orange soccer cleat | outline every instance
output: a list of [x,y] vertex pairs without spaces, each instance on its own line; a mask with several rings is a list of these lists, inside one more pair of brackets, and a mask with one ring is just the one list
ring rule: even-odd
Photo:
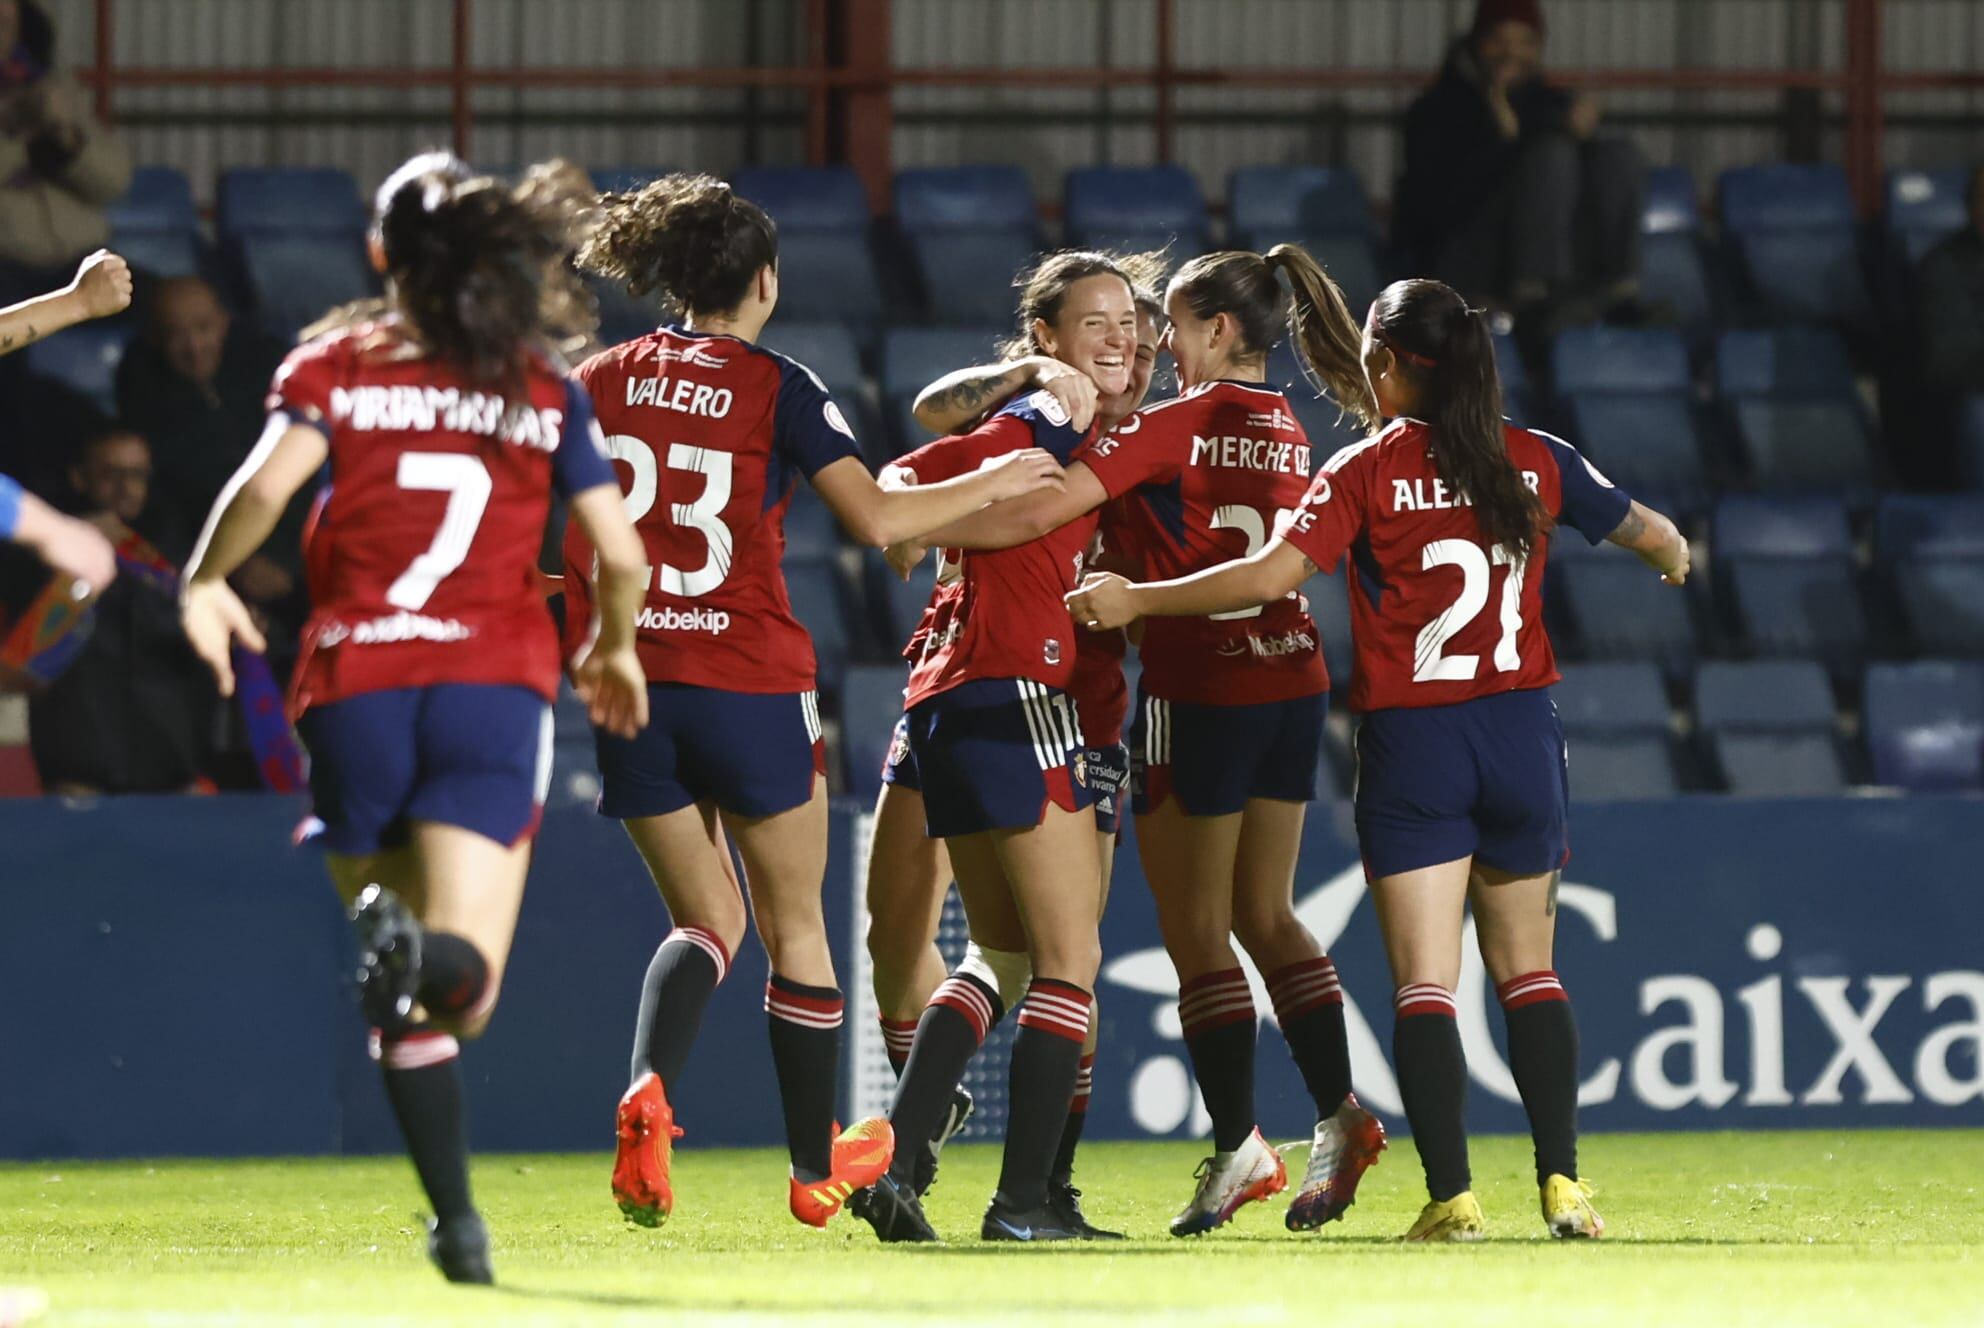
[[658,1077],[650,1071],[637,1079],[620,1100],[616,1115],[617,1152],[612,1179],[612,1192],[625,1218],[639,1225],[658,1228],[668,1217],[674,1204],[670,1178],[673,1140],[682,1136]]
[[893,1157],[895,1142],[893,1128],[885,1118],[875,1117],[857,1123],[837,1136],[832,1149],[832,1174],[811,1184],[792,1177],[789,1192],[789,1209],[798,1221],[823,1229],[851,1195],[876,1183],[887,1172]]

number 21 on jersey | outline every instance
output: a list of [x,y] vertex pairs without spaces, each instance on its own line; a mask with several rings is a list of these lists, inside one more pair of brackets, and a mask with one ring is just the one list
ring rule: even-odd
[[[1445,645],[1479,615],[1488,603],[1491,572],[1491,555],[1474,542],[1463,539],[1446,539],[1429,542],[1422,550],[1422,570],[1451,565],[1460,568],[1463,580],[1459,597],[1420,630],[1415,643],[1414,682],[1473,681],[1479,672],[1479,657],[1471,654],[1444,654]],[[1518,670],[1521,662],[1517,638],[1522,625],[1520,611],[1525,562],[1498,544],[1492,551],[1492,564],[1508,567],[1500,599],[1500,636],[1492,659],[1495,670],[1505,672]]]

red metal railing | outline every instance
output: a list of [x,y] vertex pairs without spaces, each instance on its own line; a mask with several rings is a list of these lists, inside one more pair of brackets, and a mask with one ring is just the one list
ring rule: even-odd
[[[1176,0],[1155,0],[1156,62],[1148,68],[892,68],[877,57],[873,32],[887,30],[889,0],[806,0],[807,51],[805,63],[790,67],[592,68],[476,66],[471,59],[471,0],[453,0],[451,61],[443,67],[380,70],[344,67],[172,68],[118,65],[112,56],[117,0],[97,0],[94,65],[82,74],[93,87],[98,114],[112,119],[118,88],[190,86],[264,86],[447,87],[455,150],[469,156],[474,129],[473,91],[480,88],[667,87],[794,89],[807,93],[806,142],[810,161],[846,160],[860,168],[878,204],[888,195],[889,90],[910,86],[1103,88],[1150,87],[1156,92],[1152,121],[1159,160],[1170,160],[1174,147],[1174,95],[1179,88],[1237,85],[1295,90],[1389,88],[1421,84],[1430,71],[1386,69],[1235,70],[1181,66],[1175,60]],[[1862,208],[1876,207],[1881,186],[1885,96],[1927,89],[1984,89],[1984,72],[1887,72],[1881,67],[1883,0],[1846,0],[1846,67],[1839,71],[1752,69],[1552,69],[1553,80],[1594,89],[1759,90],[1807,89],[1842,94],[1846,115],[1846,168]],[[838,27],[843,39],[835,51],[829,33]]]

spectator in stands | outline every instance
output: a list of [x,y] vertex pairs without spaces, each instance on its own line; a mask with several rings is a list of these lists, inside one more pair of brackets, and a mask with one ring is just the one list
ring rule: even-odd
[[[235,326],[213,288],[196,276],[161,281],[149,299],[143,336],[134,341],[118,371],[116,382],[120,416],[151,442],[156,472],[149,533],[173,563],[183,564],[218,493],[255,445],[265,422],[265,400],[281,351],[245,325]],[[297,498],[263,550],[245,563],[233,579],[242,598],[271,618],[276,636],[287,638],[301,625],[301,533],[313,496],[308,491]]]
[[0,304],[50,287],[61,280],[51,269],[67,269],[86,253],[105,244],[109,231],[103,208],[126,190],[132,173],[129,155],[118,139],[93,120],[77,82],[54,68],[53,24],[36,0],[0,0]]
[[1545,26],[1540,0],[1479,0],[1471,31],[1455,43],[1436,81],[1411,104],[1404,121],[1405,171],[1394,209],[1397,238],[1416,263],[1476,300],[1522,315],[1557,306],[1560,321],[1580,321],[1602,312],[1629,319],[1639,317],[1637,252],[1643,169],[1637,150],[1627,141],[1598,137],[1601,110],[1594,97],[1549,84],[1540,72]]
[[152,473],[151,453],[144,437],[118,424],[89,440],[70,473],[80,514],[116,545],[123,574],[96,600],[93,632],[73,663],[30,702],[30,745],[44,788],[51,793],[180,791],[197,783],[213,753],[218,701],[211,675],[193,653],[179,626],[176,571],[141,534]]
[[1971,175],[1968,225],[1933,248],[1922,259],[1916,281],[1919,339],[1922,369],[1927,384],[1938,391],[1966,395],[1984,393],[1984,167]]

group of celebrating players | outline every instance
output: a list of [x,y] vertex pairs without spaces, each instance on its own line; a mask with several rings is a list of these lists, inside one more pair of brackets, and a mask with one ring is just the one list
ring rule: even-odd
[[[227,688],[231,643],[262,644],[225,578],[265,539],[290,496],[329,465],[307,552],[313,605],[292,696],[332,879],[350,908],[362,957],[361,994],[389,1097],[434,1213],[428,1252],[451,1281],[490,1281],[489,1236],[470,1199],[457,1054],[495,1006],[549,771],[549,704],[565,669],[596,725],[602,814],[622,821],[672,916],[643,981],[611,1190],[627,1218],[656,1226],[671,1212],[672,1108],[703,1010],[744,939],[747,904],[771,963],[765,1003],[790,1155],[789,1209],[817,1227],[846,1205],[887,1241],[938,1240],[921,1206],[943,1146],[971,1109],[959,1078],[991,1027],[1016,1010],[1004,1159],[980,1234],[1003,1242],[1114,1238],[1084,1216],[1072,1178],[1094,1061],[1099,929],[1124,798],[1180,987],[1180,1017],[1214,1140],[1172,1234],[1201,1234],[1289,1185],[1282,1159],[1256,1126],[1252,1083],[1257,1014],[1234,941],[1254,960],[1317,1113],[1309,1160],[1285,1220],[1301,1231],[1341,1218],[1385,1143],[1381,1123],[1356,1103],[1337,970],[1292,909],[1297,850],[1319,758],[1328,680],[1301,584],[1349,558],[1356,668],[1358,834],[1397,992],[1393,1056],[1431,1196],[1408,1240],[1478,1238],[1462,1117],[1465,1074],[1453,1000],[1468,905],[1507,1017],[1511,1065],[1533,1128],[1543,1217],[1559,1237],[1601,1232],[1575,1157],[1575,1025],[1551,960],[1556,873],[1568,856],[1564,739],[1547,689],[1557,676],[1539,610],[1544,557],[1556,524],[1630,548],[1676,585],[1689,571],[1686,541],[1555,438],[1506,425],[1483,314],[1435,281],[1394,283],[1359,323],[1324,270],[1297,246],[1192,258],[1160,288],[1158,257],[1054,252],[1020,276],[1015,342],[1002,363],[963,369],[924,392],[918,417],[944,435],[872,476],[841,411],[810,370],[757,344],[779,298],[777,229],[762,210],[709,176],[670,175],[586,209],[553,207],[432,153],[406,163],[379,191],[371,245],[388,301],[297,348],[276,377],[264,438],[218,500],[185,578],[184,626]],[[803,477],[851,533],[904,572],[937,550],[936,590],[909,644],[904,710],[886,764],[868,884],[876,994],[899,1088],[889,1114],[835,1133],[843,1005],[822,914],[828,821],[814,653],[782,581],[783,514]],[[664,302],[679,320],[565,370],[549,335],[573,264]],[[1371,433],[1320,465],[1265,361],[1289,334],[1317,384]],[[953,877],[970,923],[966,958],[947,973],[934,936]],[[561,581],[535,566],[554,490],[570,507]],[[1159,351],[1174,359],[1179,396],[1144,406]],[[1133,711],[1122,667],[1132,643],[1142,667]],[[543,599],[563,592],[563,641]]]

